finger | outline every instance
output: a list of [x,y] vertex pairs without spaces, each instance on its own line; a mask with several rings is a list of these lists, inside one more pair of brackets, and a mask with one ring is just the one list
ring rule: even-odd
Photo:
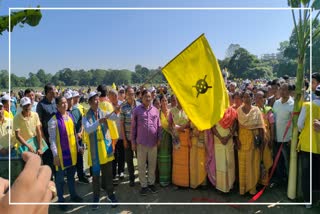
[[9,181],[6,179],[4,179],[0,177],[0,198],[2,198],[5,194],[6,191],[9,187]]
[[50,181],[46,187],[46,191],[43,197],[42,202],[46,203],[51,202],[52,202],[53,199],[56,199],[57,195],[57,192],[55,184],[53,181]]
[[33,213],[36,214],[40,214],[49,213],[48,209],[49,211],[49,205],[39,205],[41,206],[37,206],[37,210]]
[[38,177],[37,177],[39,182],[44,185],[47,186],[48,184],[51,179],[52,172],[50,167],[46,165],[42,166],[41,166],[38,173]]
[[32,152],[25,152],[21,154],[23,159],[26,163],[23,170],[19,176],[19,177],[32,179],[36,179],[41,164],[41,160],[39,156],[31,153]]

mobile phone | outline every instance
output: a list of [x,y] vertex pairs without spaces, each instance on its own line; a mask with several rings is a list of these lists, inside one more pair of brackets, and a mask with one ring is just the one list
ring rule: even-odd
[[[10,184],[13,184],[14,182],[21,172],[23,170],[25,163],[22,158],[22,157],[13,152],[11,152],[11,157],[10,162],[11,166],[10,167],[11,171],[11,175]],[[0,177],[7,179],[9,179],[9,156],[0,156]]]

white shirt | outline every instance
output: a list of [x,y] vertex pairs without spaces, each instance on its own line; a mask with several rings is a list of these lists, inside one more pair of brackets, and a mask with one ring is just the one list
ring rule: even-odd
[[[53,156],[54,157],[58,156],[56,141],[56,137],[57,133],[56,134],[57,121],[56,119],[52,117],[48,122],[48,130],[49,136],[50,148],[52,152]],[[69,115],[67,118],[65,117],[62,118],[66,121],[67,121],[72,118],[70,118]]]
[[[96,131],[99,125],[100,125],[99,120],[97,120],[93,123],[91,124],[88,120],[86,116],[85,115],[82,119],[82,123],[84,127],[84,130],[89,134],[90,134],[95,131]],[[104,116],[107,117],[108,117],[109,120],[113,120],[113,121],[117,120],[118,116],[113,111],[112,113],[106,112],[108,113]]]
[[292,122],[291,124],[286,135],[284,139],[283,138],[288,122],[291,118],[291,117],[293,110],[294,105],[294,101],[292,97],[288,97],[290,98],[284,103],[281,102],[283,98],[276,100],[273,106],[273,110],[275,119],[275,123],[276,137],[277,142],[287,142],[291,140],[292,132]]

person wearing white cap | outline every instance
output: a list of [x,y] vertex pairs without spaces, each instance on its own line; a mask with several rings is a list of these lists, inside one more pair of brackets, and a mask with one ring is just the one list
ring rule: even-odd
[[[26,146],[30,152],[34,153],[38,153],[39,155],[43,155],[42,148],[42,140],[41,123],[39,117],[37,113],[31,111],[31,100],[27,97],[23,97],[20,101],[21,109],[22,107],[22,112],[20,113],[14,118],[13,123],[13,127],[15,131],[16,138],[19,143]],[[32,146],[26,143],[28,139],[35,137],[36,137],[39,144],[38,147],[38,151],[35,151]]]
[[153,103],[153,101],[156,97],[156,88],[155,87],[151,87],[149,90],[151,94],[152,101]]
[[118,92],[118,97],[119,101],[124,102],[125,100],[125,89],[122,87],[121,87]]
[[[114,153],[108,125],[107,119],[115,120],[117,116],[113,113],[109,114],[105,116],[101,109],[99,107],[99,94],[94,91],[90,92],[88,97],[89,101],[90,108],[84,117],[83,116],[82,122],[85,131],[88,136],[88,142],[87,142],[89,156],[88,159],[89,166],[93,167],[92,168],[93,194],[93,202],[98,203],[100,200],[100,188],[102,187],[107,193],[109,200],[114,203],[117,202],[116,196],[113,192],[112,167],[112,162],[114,159]],[[101,180],[102,184],[100,186],[100,173],[102,173],[102,177]],[[99,205],[95,205],[91,208],[97,209]],[[113,204],[112,207],[117,207]]]
[[9,102],[13,101],[12,100],[9,94],[6,93],[6,94],[1,97],[1,101],[4,107],[4,117],[12,119],[14,118],[14,116],[10,110],[9,106]]
[[[83,130],[82,121],[82,117],[81,113],[79,109],[74,107],[73,104],[73,96],[74,92],[72,91],[67,91],[69,92],[65,92],[64,97],[67,99],[68,107],[67,111],[73,116],[73,118],[75,126],[77,140],[80,147],[83,148],[82,138]],[[82,183],[88,184],[89,182],[87,178],[85,177],[83,163],[83,154],[82,152],[78,152],[77,155],[77,161],[76,165],[78,180],[81,184]]]
[[229,92],[234,93],[235,93],[237,85],[236,82],[231,82],[229,85],[228,90],[229,88]]
[[[101,111],[102,111],[104,115],[114,112],[118,115],[120,111],[115,110],[118,109],[114,107],[111,101],[108,97],[108,90],[106,85],[104,83],[103,85],[99,85],[96,90],[102,94],[99,94],[99,107]],[[115,146],[119,138],[119,130],[118,130],[116,122],[108,119],[107,121],[108,125],[108,130],[109,130],[112,141],[113,148],[115,148]],[[114,178],[114,182],[115,186],[117,184],[117,180],[115,179]],[[116,93],[118,92],[114,89],[110,89],[114,91]]]
[[84,116],[85,111],[83,105],[82,105],[79,103],[80,99],[80,95],[78,91],[74,90],[72,93],[73,101],[73,107],[77,108],[79,109],[82,116]]

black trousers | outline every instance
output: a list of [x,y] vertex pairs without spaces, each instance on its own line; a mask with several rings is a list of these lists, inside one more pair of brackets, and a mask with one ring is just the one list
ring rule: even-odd
[[[310,153],[301,151],[299,154],[301,159],[302,167],[302,183],[302,187],[303,197],[305,202],[309,202],[310,200]],[[320,164],[320,154],[316,154],[312,153],[312,193],[313,191],[312,197],[312,201],[315,202],[320,199],[319,194],[320,196],[320,172],[319,168]]]
[[127,141],[128,143],[128,148],[125,149],[125,158],[127,165],[129,175],[129,179],[130,181],[134,181],[135,177],[134,174],[134,170],[133,157],[134,157],[131,145],[131,141]]
[[[96,203],[100,196],[100,188],[104,189],[106,192],[108,196],[110,196],[112,195],[114,190],[112,178],[112,164],[113,163],[109,162],[108,163],[100,165],[101,175],[103,176],[97,175],[93,175],[93,181],[92,183],[93,187],[93,191],[94,203],[95,201]],[[100,176],[101,178],[101,187],[100,184]]]
[[124,172],[125,157],[124,148],[123,140],[121,139],[119,139],[116,144],[115,149],[114,155],[114,159],[112,163],[113,171],[113,177],[115,177],[118,173],[120,176],[120,173]]
[[[287,182],[289,171],[290,152],[290,144],[289,146],[288,142],[283,142],[284,145],[283,146],[280,156],[278,164],[275,171],[275,177],[279,179],[280,180],[286,180]],[[275,158],[280,147],[282,142],[275,142],[274,146],[273,147],[273,160],[275,160]]]
[[56,172],[53,162],[53,157],[52,152],[50,148],[50,144],[48,144],[48,146],[49,148],[43,153],[42,158],[43,165],[47,165],[51,168],[52,172],[52,174],[51,179],[52,177],[55,173]]
[[[79,151],[77,154],[77,162],[76,166],[77,174],[78,178],[84,177],[84,173],[83,158],[83,153],[82,155]],[[81,139],[79,142],[79,146],[83,147],[81,146],[83,146],[82,141]]]

